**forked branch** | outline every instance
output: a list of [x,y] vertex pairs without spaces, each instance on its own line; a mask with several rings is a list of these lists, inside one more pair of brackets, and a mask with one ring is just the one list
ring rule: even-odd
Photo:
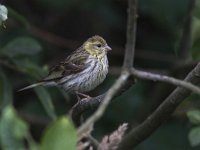
[[[141,124],[134,128],[129,132],[127,136],[124,137],[118,149],[119,150],[129,150],[133,148],[141,142],[143,141],[149,136],[166,120],[170,117],[173,112],[182,101],[191,94],[191,91],[185,88],[181,87],[177,87],[164,101],[145,121]],[[200,63],[198,63],[196,67],[189,73],[185,79],[185,81],[189,82],[193,84],[199,84],[200,82]]]

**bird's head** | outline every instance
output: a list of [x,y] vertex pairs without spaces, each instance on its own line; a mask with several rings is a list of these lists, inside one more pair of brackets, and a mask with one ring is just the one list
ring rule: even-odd
[[96,57],[100,57],[106,55],[108,51],[112,50],[108,45],[106,42],[101,36],[96,35],[90,38],[85,42],[84,41],[83,47],[89,54],[94,56]]

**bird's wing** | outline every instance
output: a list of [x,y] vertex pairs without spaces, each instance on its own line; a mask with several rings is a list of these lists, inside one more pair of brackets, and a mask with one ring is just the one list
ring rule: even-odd
[[82,71],[86,68],[86,64],[85,63],[88,56],[87,55],[83,55],[79,56],[73,55],[73,57],[71,56],[67,58],[64,62],[61,62],[57,65],[51,68],[49,73],[46,78],[45,78],[41,81],[52,81],[61,79],[62,77],[77,73]]

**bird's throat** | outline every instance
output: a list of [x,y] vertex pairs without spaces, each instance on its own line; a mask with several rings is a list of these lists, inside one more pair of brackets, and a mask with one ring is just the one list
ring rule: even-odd
[[95,57],[100,60],[106,55],[105,52],[97,50],[92,48],[88,45],[84,45],[86,46],[84,47],[87,52],[92,56]]

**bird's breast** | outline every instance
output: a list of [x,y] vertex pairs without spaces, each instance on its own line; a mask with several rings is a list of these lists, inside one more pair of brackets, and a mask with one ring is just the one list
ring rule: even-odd
[[92,90],[104,81],[108,72],[108,63],[107,56],[106,56],[101,59],[97,59],[91,56],[88,59],[86,62],[86,68],[78,74],[66,77],[65,82],[63,85],[63,88],[67,91],[72,91],[87,92]]
[[[89,74],[87,74],[87,79],[88,79],[85,84],[86,84],[86,91],[89,91],[93,89],[103,82],[105,79],[108,72],[108,62],[107,57],[103,57],[102,59],[98,59],[92,60],[95,62],[91,63],[91,70]],[[85,90],[84,88],[83,90]]]

